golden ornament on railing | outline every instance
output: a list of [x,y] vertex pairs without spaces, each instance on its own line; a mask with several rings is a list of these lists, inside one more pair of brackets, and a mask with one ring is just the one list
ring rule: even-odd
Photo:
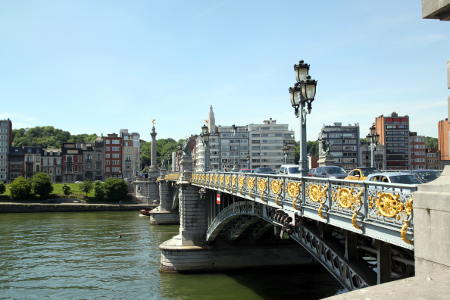
[[221,174],[223,175],[220,175],[219,180],[219,184],[222,185],[223,184],[225,179],[225,175]]
[[252,191],[255,185],[255,182],[256,178],[254,177],[248,177],[247,180],[247,191],[248,189],[250,196],[252,193]]
[[260,195],[260,199],[264,201],[264,192],[266,191],[267,187],[267,179],[263,178],[259,178],[257,181],[258,191],[259,189]]
[[411,196],[405,203],[405,205],[404,210],[407,215],[411,215],[413,211],[413,197]]
[[361,198],[364,190],[360,190],[355,196],[354,192],[355,192],[353,188],[339,187],[341,188],[338,188],[334,195],[334,200],[337,201],[338,205],[346,209],[350,208],[353,206],[361,203]]
[[245,176],[239,176],[238,179],[239,190],[241,194],[243,194],[243,190],[245,182]]
[[413,241],[407,238],[407,230],[409,226],[409,221],[405,220],[401,228],[400,233],[401,238],[405,243],[409,244],[413,244]]
[[281,180],[273,179],[275,180],[272,180],[270,185],[272,193],[275,194],[275,201],[277,205],[280,205],[280,198],[282,190],[283,185],[283,181]]
[[288,194],[292,199],[293,200],[292,205],[294,209],[297,209],[297,202],[300,195],[301,189],[301,182],[294,181],[290,181],[287,186],[287,190]]
[[400,200],[399,202],[400,196],[399,194],[395,195],[392,193],[379,192],[375,201],[376,206],[378,210],[378,213],[384,216],[384,217],[393,218],[403,210],[403,204]]
[[217,174],[215,174],[214,177],[214,185],[216,185],[217,187],[219,179],[219,175]]
[[316,184],[309,186],[308,194],[311,201],[318,203],[319,203],[318,212],[318,214],[320,217],[325,219],[326,217],[323,213],[324,203],[326,202],[327,196],[328,185],[323,186]]
[[231,175],[226,175],[225,178],[225,187],[228,191],[230,189],[231,177]]
[[327,195],[328,185],[323,186],[315,184],[309,186],[308,193],[310,200],[317,203],[322,203],[326,201]]
[[237,180],[237,175],[232,175],[231,182],[232,188],[232,192],[233,190],[236,186]]

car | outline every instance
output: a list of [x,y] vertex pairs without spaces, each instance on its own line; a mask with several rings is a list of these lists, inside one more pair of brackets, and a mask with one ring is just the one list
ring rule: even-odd
[[254,169],[240,169],[239,172],[242,173],[254,173]]
[[441,170],[412,170],[411,172],[419,177],[423,183],[426,183],[434,180],[440,176],[442,172]]
[[267,167],[260,167],[255,169],[254,173],[265,174],[275,174],[275,173],[271,168]]
[[301,176],[300,170],[298,165],[292,164],[287,164],[285,165],[281,165],[279,170],[278,173],[284,175],[288,175]]
[[345,179],[346,180],[357,180],[361,181],[366,180],[367,176],[370,174],[374,173],[378,173],[380,172],[378,169],[369,167],[360,167],[362,168],[357,168],[350,171]]
[[307,176],[312,177],[317,176],[315,175],[316,169],[317,168],[312,168],[311,170],[310,168],[307,174]]
[[313,177],[318,177],[334,179],[343,179],[348,176],[347,175],[347,174],[343,168],[339,166],[324,166],[316,168]]
[[409,172],[387,172],[383,173],[375,173],[368,175],[366,181],[373,182],[395,183],[402,184],[419,184],[423,183],[419,178],[418,176]]

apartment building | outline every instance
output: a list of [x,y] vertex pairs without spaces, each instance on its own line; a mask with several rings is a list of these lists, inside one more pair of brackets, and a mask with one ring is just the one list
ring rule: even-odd
[[285,156],[283,152],[283,146],[289,145],[286,158],[286,163],[294,163],[294,131],[290,130],[289,129],[287,124],[277,124],[276,120],[271,119],[265,120],[260,124],[249,124],[248,127],[250,154],[251,164],[250,162],[250,168],[267,167],[277,170],[283,163],[284,165]]
[[8,119],[6,120],[0,120],[0,181],[5,182],[8,180],[8,174],[9,164],[8,159],[9,149],[11,145],[12,141],[12,122]]
[[140,136],[137,132],[129,133],[127,129],[120,129],[120,136],[122,139],[122,149],[123,153],[122,158],[123,174],[123,178],[131,179],[135,177],[138,173],[140,169]]
[[427,157],[426,152],[426,140],[425,136],[421,136],[417,135],[417,132],[409,132],[409,150],[410,154],[409,169],[413,170],[420,169],[426,169],[426,161]]
[[25,148],[21,147],[10,147],[9,154],[9,174],[8,179],[10,182],[17,178],[21,176],[25,177],[25,166],[24,162],[25,152]]
[[394,112],[389,116],[380,116],[375,118],[375,125],[376,131],[379,136],[379,143],[384,146],[385,152],[383,165],[383,169],[392,170],[404,170],[408,169],[409,163],[409,118],[407,115],[401,116]]
[[52,182],[62,182],[62,153],[60,149],[43,149],[41,159],[41,172],[48,174]]
[[122,178],[123,174],[122,172],[123,168],[122,161],[122,143],[123,139],[115,133],[109,134],[103,138],[105,147],[105,178],[114,177]]
[[324,125],[319,135],[319,166],[324,166],[331,165],[340,166],[345,169],[354,169],[360,165],[360,129],[358,124],[343,126],[341,122],[336,122],[332,125]]
[[43,153],[43,148],[38,146],[26,146],[28,147],[24,147],[24,174],[25,178],[31,178],[34,174],[38,172],[42,172],[42,160],[41,160]]
[[83,180],[83,156],[82,149],[80,149],[79,144],[73,143],[64,143],[61,150],[62,156],[62,170],[63,182],[71,182]]

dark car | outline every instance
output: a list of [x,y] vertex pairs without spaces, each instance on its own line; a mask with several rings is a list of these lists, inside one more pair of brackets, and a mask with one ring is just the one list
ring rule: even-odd
[[338,166],[325,166],[321,167],[317,167],[315,171],[313,176],[316,177],[328,178],[335,179],[343,179],[348,176],[347,175],[347,174],[343,168]]
[[275,173],[272,168],[266,167],[259,167],[261,168],[256,168],[254,171],[254,173],[265,174],[275,174]]
[[412,173],[419,177],[420,180],[424,183],[426,183],[434,180],[441,175],[442,171],[440,170],[413,170]]
[[239,172],[242,173],[254,173],[255,170],[253,169],[240,169]]

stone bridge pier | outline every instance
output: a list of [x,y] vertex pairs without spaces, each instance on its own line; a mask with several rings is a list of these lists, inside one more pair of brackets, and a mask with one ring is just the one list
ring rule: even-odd
[[179,224],[178,203],[178,194],[176,191],[174,182],[164,179],[160,179],[158,183],[159,185],[159,195],[160,199],[159,202],[159,206],[154,209],[150,212],[150,223],[156,225],[175,225]]
[[239,246],[220,244],[208,244],[206,239],[210,216],[211,207],[216,194],[211,191],[207,191],[191,184],[192,168],[192,161],[190,155],[184,155],[181,161],[181,175],[176,184],[175,192],[178,192],[180,220],[179,234],[160,245],[161,255],[161,261],[160,270],[164,272],[186,272],[207,271],[226,270],[253,267],[282,266],[292,266],[312,263],[312,259],[300,248],[296,245],[278,245]]

